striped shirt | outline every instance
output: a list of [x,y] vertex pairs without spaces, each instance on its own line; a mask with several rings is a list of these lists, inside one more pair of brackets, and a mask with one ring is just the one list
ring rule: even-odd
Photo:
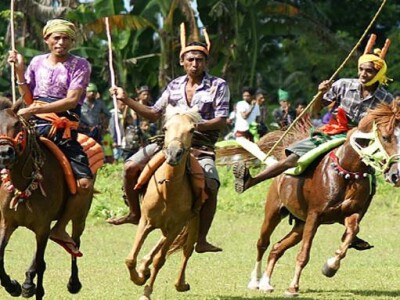
[[362,85],[358,79],[341,79],[335,82],[334,82],[330,90],[324,94],[322,101],[323,105],[327,106],[331,103],[336,101],[335,108],[342,107],[346,113],[348,119],[351,124],[357,125],[361,119],[361,118],[365,116],[368,110],[373,108],[378,104],[382,102],[387,103],[391,103],[393,100],[393,96],[380,85],[378,87],[373,94],[363,99],[361,92]]
[[225,80],[205,73],[201,84],[197,88],[190,103],[190,105],[186,97],[185,87],[189,77],[186,75],[176,78],[170,82],[161,96],[152,107],[152,109],[159,113],[163,113],[168,105],[177,106],[192,107],[196,105],[199,109],[199,112],[203,120],[210,120],[219,117],[228,117],[229,113],[229,107],[230,93],[229,88]]
[[[190,103],[187,99],[185,89],[188,79],[187,75],[182,76],[175,79],[170,82],[161,96],[152,107],[153,110],[159,113],[164,113],[168,104],[175,106],[183,107],[187,108],[197,106],[200,114],[203,120],[211,120],[218,117],[227,118],[229,114],[229,109],[230,93],[229,88],[225,80],[205,73],[201,83],[197,88]],[[197,139],[195,134],[194,140],[203,140],[200,144],[206,145],[209,147],[217,142],[220,132],[217,130],[211,130],[199,133],[199,139]]]

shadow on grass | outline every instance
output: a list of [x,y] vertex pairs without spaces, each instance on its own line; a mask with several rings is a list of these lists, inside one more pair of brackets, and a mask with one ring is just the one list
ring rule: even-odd
[[[331,296],[336,295],[338,299],[350,299],[354,296],[358,296],[357,298],[361,297],[369,299],[384,298],[389,298],[398,299],[400,296],[400,290],[396,291],[369,290],[315,290],[309,289],[299,293],[301,294],[295,299],[302,300],[321,299],[325,298],[324,295],[331,299],[335,299]],[[289,298],[282,296],[272,296],[272,294],[259,294],[261,295],[243,296],[237,296],[215,295],[206,298],[209,300],[264,300],[268,299],[277,300],[286,300]]]
[[379,297],[386,298],[394,298],[399,299],[400,297],[400,290],[391,291],[379,290],[366,290],[368,289],[360,290],[315,290],[309,289],[304,291],[304,293],[311,294],[323,295],[326,294],[326,295],[335,294],[339,295],[342,294],[346,294],[365,297],[365,298],[369,298],[374,299]]
[[[289,297],[279,296],[271,296],[271,294],[267,293],[265,294],[261,294],[257,296],[242,296],[244,297],[238,296],[228,296],[224,295],[224,296],[215,295],[211,297],[203,298],[201,299],[214,300],[250,300],[248,299],[255,300],[267,300],[265,299],[271,300],[269,299],[276,300],[287,300],[288,298]],[[303,300],[301,299],[307,300],[316,299],[312,297],[304,297],[300,295],[300,296],[295,297],[296,300]],[[204,295],[201,296],[204,297]]]

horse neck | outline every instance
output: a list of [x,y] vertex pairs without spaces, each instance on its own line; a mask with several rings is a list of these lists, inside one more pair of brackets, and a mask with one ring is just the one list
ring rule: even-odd
[[[26,187],[32,179],[32,175],[35,170],[34,160],[32,148],[32,141],[30,135],[27,138],[27,144],[24,150],[18,157],[16,162],[10,170],[10,177],[13,184],[17,189],[22,190],[26,188]],[[36,137],[32,137],[33,139]]]
[[346,142],[341,146],[340,146],[336,152],[336,156],[338,157],[338,161],[341,166],[342,167],[348,171],[353,172],[365,172],[367,171],[369,167],[364,164],[359,154],[354,150],[349,141],[350,140],[346,140]]

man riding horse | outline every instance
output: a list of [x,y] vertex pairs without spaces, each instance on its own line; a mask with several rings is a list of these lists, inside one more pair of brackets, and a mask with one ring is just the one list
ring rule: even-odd
[[[206,238],[215,214],[217,201],[217,195],[219,187],[219,179],[215,163],[214,145],[217,141],[220,131],[225,127],[229,109],[230,92],[226,80],[210,75],[206,72],[209,54],[209,43],[208,36],[206,36],[207,45],[199,42],[192,42],[186,45],[184,30],[181,26],[181,40],[180,65],[184,68],[186,75],[176,78],[170,82],[161,96],[153,106],[146,106],[128,97],[125,91],[119,87],[112,87],[109,92],[125,103],[137,113],[153,122],[161,118],[168,104],[175,106],[190,108],[197,105],[203,121],[198,124],[194,135],[192,147],[196,149],[196,155],[204,171],[206,179],[206,190],[209,197],[200,210],[200,224],[199,235],[195,250],[200,253],[205,252],[217,252],[223,250],[209,243]],[[117,225],[127,223],[138,224],[140,217],[139,192],[133,189],[142,170],[152,156],[161,149],[154,143],[141,149],[127,160],[124,167],[124,188],[130,212],[125,216],[108,220],[110,224]]]
[[28,107],[19,110],[18,114],[26,119],[31,118],[39,135],[44,136],[53,141],[61,150],[69,160],[77,183],[77,192],[68,199],[64,212],[50,232],[50,239],[62,246],[67,252],[74,256],[82,256],[75,242],[66,231],[66,227],[71,219],[86,207],[91,198],[93,187],[93,175],[89,165],[88,157],[77,140],[77,130],[79,122],[81,106],[85,98],[86,88],[90,80],[91,66],[87,60],[69,53],[76,37],[76,29],[74,23],[61,19],[54,19],[47,22],[43,30],[43,38],[50,52],[33,57],[25,73],[24,58],[16,51],[11,51],[8,60],[15,65],[18,89]]
[[[275,177],[292,167],[296,167],[299,160],[302,156],[322,143],[329,140],[344,136],[349,129],[356,127],[362,117],[366,115],[367,111],[382,102],[389,103],[393,102],[393,97],[383,86],[388,84],[388,79],[386,76],[387,66],[384,59],[390,44],[388,39],[382,49],[375,49],[373,53],[370,53],[376,38],[374,34],[370,38],[363,55],[361,55],[358,61],[358,78],[347,79],[340,79],[332,84],[332,82],[326,80],[321,83],[318,88],[320,97],[316,99],[314,106],[314,112],[320,111],[323,106],[334,105],[334,110],[333,117],[329,123],[318,130],[321,134],[315,134],[310,137],[296,143],[285,150],[286,158],[280,161],[274,161],[273,158],[268,159],[275,162],[267,165],[266,169],[261,172],[254,177],[251,177],[248,169],[244,163],[237,163],[233,170],[235,178],[235,188],[236,192],[241,193],[253,186],[268,179]],[[365,250],[373,247],[368,243],[356,237],[351,246],[358,250]]]

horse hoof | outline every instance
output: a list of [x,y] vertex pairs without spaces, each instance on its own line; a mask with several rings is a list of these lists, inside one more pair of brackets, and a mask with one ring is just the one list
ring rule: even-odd
[[23,284],[22,289],[22,297],[27,298],[29,298],[35,295],[36,293],[36,286],[34,285],[27,285]]
[[182,284],[184,285],[175,286],[177,291],[180,292],[185,292],[190,290],[190,285],[188,284]]
[[17,297],[21,296],[22,292],[21,285],[15,280],[11,280],[10,285],[4,288],[6,289],[6,290],[11,296],[16,297]]
[[284,294],[286,298],[293,298],[299,296],[299,294],[298,289],[293,288],[289,288]]
[[331,267],[326,263],[325,263],[322,269],[323,276],[324,274],[325,276],[330,278],[334,276],[338,270],[339,269],[335,269]]
[[70,279],[67,285],[67,287],[68,291],[72,294],[76,294],[79,293],[82,287],[82,285],[80,281],[73,281]]
[[255,279],[251,279],[249,283],[248,284],[247,288],[251,290],[258,290],[259,288],[259,281]]

